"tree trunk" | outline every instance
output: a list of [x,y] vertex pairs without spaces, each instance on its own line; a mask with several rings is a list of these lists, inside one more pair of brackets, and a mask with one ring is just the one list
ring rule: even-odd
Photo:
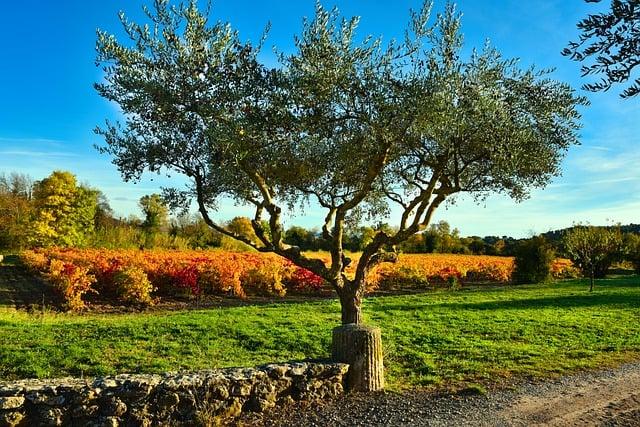
[[369,327],[359,324],[347,324],[333,329],[333,359],[337,362],[350,364],[347,379],[347,391],[367,392],[384,390],[383,353],[380,328]]
[[588,291],[592,292],[593,291],[594,283],[594,278],[593,273],[590,278],[590,290]]
[[343,295],[340,295],[341,309],[341,319],[343,325],[352,324],[361,324],[362,320],[361,299],[356,295],[358,294],[345,290]]

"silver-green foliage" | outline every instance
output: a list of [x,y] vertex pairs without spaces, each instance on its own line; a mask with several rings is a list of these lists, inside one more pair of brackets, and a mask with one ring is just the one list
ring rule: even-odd
[[[105,71],[104,82],[96,84],[99,94],[123,108],[124,124],[109,124],[97,130],[107,142],[100,150],[111,155],[125,179],[138,179],[143,171],[178,171],[191,179],[187,189],[167,189],[165,194],[174,207],[195,200],[206,222],[218,231],[261,250],[275,252],[327,279],[341,296],[344,322],[360,322],[359,308],[367,272],[375,263],[392,258],[383,252],[427,227],[434,210],[448,198],[463,191],[481,197],[490,192],[504,192],[519,200],[560,173],[560,162],[568,148],[576,143],[580,116],[576,107],[587,103],[565,84],[550,80],[548,71],[523,70],[488,45],[464,58],[459,15],[451,4],[432,22],[430,2],[412,14],[404,39],[384,44],[380,38],[355,36],[359,19],[343,19],[336,10],[325,10],[318,1],[314,19],[305,20],[302,33],[295,39],[295,53],[281,54],[279,67],[267,68],[257,57],[261,46],[242,41],[229,24],[208,22],[208,11],[200,12],[195,1],[171,7],[166,0],[156,0],[145,25],[121,18],[130,40],[121,42],[107,32],[98,31],[98,62]],[[327,212],[321,232],[332,252],[331,266],[305,257],[299,249],[283,244],[282,209],[295,210],[311,199]],[[344,227],[363,218],[387,217],[391,204],[399,206],[403,215],[394,230],[380,230],[363,251],[354,280],[343,274],[350,261],[343,252]],[[252,241],[216,223],[209,214],[223,195],[256,207],[253,225],[258,241]]]

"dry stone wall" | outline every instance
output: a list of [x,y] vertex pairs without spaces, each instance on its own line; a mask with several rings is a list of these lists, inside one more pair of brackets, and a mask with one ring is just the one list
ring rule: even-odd
[[235,418],[244,411],[261,411],[296,400],[313,400],[334,397],[343,393],[348,365],[333,363],[292,363],[267,365],[262,367],[246,369],[225,369],[184,374],[146,375],[121,375],[87,380],[70,378],[54,380],[25,380],[8,383],[0,381],[0,426],[145,426],[170,424],[175,425],[212,425]]

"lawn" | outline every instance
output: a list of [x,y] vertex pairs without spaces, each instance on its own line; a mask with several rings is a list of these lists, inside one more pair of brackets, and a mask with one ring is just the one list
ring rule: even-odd
[[[411,295],[370,298],[364,304],[366,322],[382,327],[388,380],[392,388],[411,386],[440,387],[475,382],[489,383],[499,378],[515,375],[546,376],[577,369],[598,367],[640,357],[640,276],[623,276],[599,281],[594,292],[589,294],[586,281],[567,281],[554,284],[433,292]],[[6,380],[29,377],[84,376],[132,372],[153,372],[233,366],[248,366],[272,362],[326,357],[329,353],[331,329],[339,320],[338,302],[328,300],[319,302],[293,303],[174,312],[157,312],[122,314],[71,314],[50,312],[30,313],[5,307],[0,309],[0,379]]]

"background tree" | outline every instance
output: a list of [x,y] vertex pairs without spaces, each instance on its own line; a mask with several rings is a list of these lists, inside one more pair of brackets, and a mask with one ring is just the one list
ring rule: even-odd
[[640,235],[629,233],[625,234],[626,255],[626,259],[631,262],[636,273],[640,275]]
[[[112,155],[125,180],[138,179],[144,171],[175,170],[192,179],[189,187],[164,191],[174,207],[184,205],[194,198],[207,225],[258,250],[274,252],[329,281],[340,298],[343,324],[362,323],[361,303],[369,270],[379,262],[396,258],[384,249],[394,247],[428,226],[434,211],[449,197],[465,191],[480,196],[489,192],[505,192],[517,200],[526,197],[530,188],[543,186],[558,172],[565,151],[576,142],[579,116],[576,106],[587,101],[575,96],[571,88],[548,78],[544,72],[524,71],[489,47],[463,60],[459,17],[452,6],[430,26],[430,3],[413,15],[404,41],[383,46],[380,39],[355,37],[358,19],[342,20],[337,11],[326,11],[318,2],[314,19],[305,22],[294,53],[282,58],[282,68],[268,69],[257,60],[258,47],[242,42],[228,24],[211,24],[193,1],[183,7],[169,8],[166,2],[157,2],[149,27],[122,19],[130,43],[124,45],[105,32],[98,32],[98,62],[104,65],[105,81],[95,86],[102,96],[120,105],[125,117],[124,126],[108,124],[97,130],[107,141],[100,151]],[[297,247],[284,244],[283,209],[292,209],[311,199],[327,212],[321,234],[330,249],[331,264],[307,257]],[[344,272],[351,261],[344,251],[345,226],[359,218],[378,219],[388,216],[390,202],[401,206],[402,214],[397,228],[378,230],[359,258],[353,278]],[[258,244],[212,220],[210,213],[224,194],[256,208],[252,224]],[[262,226],[263,215],[268,217],[269,235]]]
[[0,176],[0,248],[9,249],[19,249],[25,246],[27,242],[26,237],[28,233],[29,225],[32,209],[32,194],[33,180],[28,176],[23,174],[13,173],[7,175],[3,173]]
[[249,251],[254,250],[262,245],[254,230],[251,219],[246,217],[238,216],[228,221],[225,228],[235,235],[240,236],[246,241],[251,243],[249,244],[242,242],[228,236],[222,236],[221,243],[221,247],[227,250],[238,251]]
[[[570,42],[562,54],[582,63],[592,58],[593,63],[583,65],[581,69],[583,76],[594,75],[599,75],[603,78],[598,82],[584,85],[583,88],[590,91],[607,91],[615,84],[627,82],[632,76],[632,72],[640,63],[640,2],[636,0],[612,0],[610,10],[604,13],[590,14],[576,25],[581,32],[578,42]],[[631,97],[640,93],[640,78],[636,78],[620,95],[624,98]],[[602,0],[585,0],[590,3],[600,3]]]
[[149,195],[146,195],[140,198],[139,205],[144,215],[144,219],[142,223],[142,227],[147,233],[154,234],[162,231],[166,231],[169,223],[169,210],[161,195],[157,194],[153,194]]
[[294,246],[298,247],[302,250],[312,250],[317,249],[316,244],[316,235],[312,230],[308,230],[302,227],[298,226],[292,226],[286,230],[285,234],[283,238],[284,243]]
[[171,227],[170,233],[175,236],[184,238],[188,240],[192,248],[199,248],[220,247],[222,242],[222,235],[209,227],[202,218],[195,215],[185,214],[177,217],[172,224]]
[[81,246],[87,243],[88,239],[94,231],[94,220],[97,204],[97,196],[98,192],[84,186],[77,185],[76,178],[72,173],[63,171],[54,171],[50,176],[34,184],[33,197],[33,215],[30,226],[29,243],[34,246]]
[[619,229],[611,229],[604,227],[577,225],[571,230],[567,231],[562,241],[566,254],[580,269],[585,277],[590,277],[590,291],[593,291],[594,281],[595,278],[601,278],[605,277],[608,270],[614,261],[621,259],[623,250],[623,239]]
[[444,253],[459,253],[464,252],[460,239],[459,232],[457,228],[452,229],[448,222],[442,220],[435,224],[431,224],[425,233],[425,252]]
[[96,196],[97,202],[96,206],[96,210],[94,218],[94,225],[96,230],[111,227],[117,226],[119,221],[114,217],[114,212],[110,205],[108,200],[106,196],[102,191],[96,190],[97,195]]
[[488,248],[487,249],[487,244],[483,239],[478,236],[473,236],[465,239],[465,245],[469,250],[472,254],[481,255],[486,253]]

